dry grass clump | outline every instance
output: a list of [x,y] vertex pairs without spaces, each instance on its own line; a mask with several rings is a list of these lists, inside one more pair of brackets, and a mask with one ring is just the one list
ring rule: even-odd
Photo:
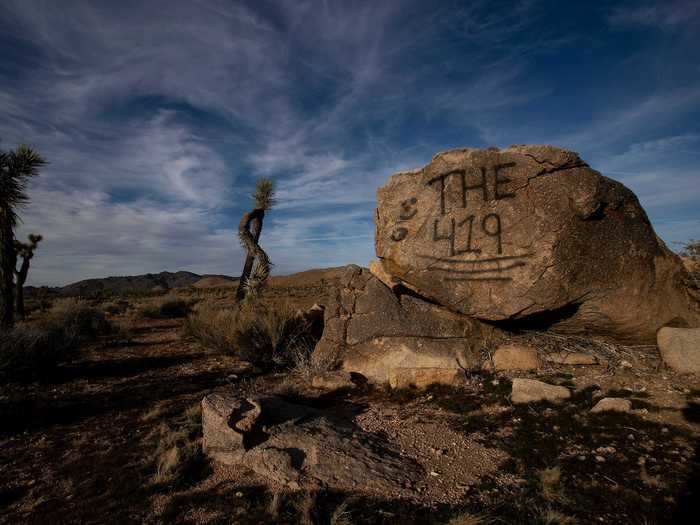
[[137,309],[137,316],[150,319],[171,319],[185,317],[191,312],[191,303],[174,295],[167,295],[165,296],[152,299],[140,305]]
[[292,350],[292,364],[290,373],[304,382],[310,382],[314,376],[320,375],[335,369],[337,361],[335,357],[324,354],[320,356],[314,353],[314,346],[310,344],[304,345],[299,344]]
[[112,327],[101,311],[81,301],[71,299],[58,302],[47,314],[44,319],[30,323],[20,323],[11,330],[0,332],[0,376],[10,380],[21,380],[43,378],[60,363],[76,358],[80,345],[110,332]]
[[197,403],[189,409],[178,419],[174,423],[172,427],[163,423],[160,428],[156,457],[155,471],[152,478],[156,484],[178,484],[186,482],[196,477],[196,474],[202,471],[206,464],[202,449],[201,408]]
[[640,345],[630,346],[590,337],[549,332],[530,331],[524,333],[521,337],[523,341],[536,348],[543,355],[562,352],[571,353],[579,352],[595,356],[602,363],[606,363],[610,366],[616,366],[623,360],[635,361],[641,349],[645,348],[654,349],[654,345]]
[[197,306],[193,314],[188,317],[184,326],[184,334],[198,342],[206,348],[236,355],[245,360],[260,366],[292,366],[294,357],[308,341],[308,327],[306,321],[294,315],[287,306],[275,308],[261,304],[243,305],[237,308],[223,309],[216,306],[211,301],[205,301]]
[[486,525],[494,522],[494,520],[485,517],[479,514],[463,513],[458,515],[451,518],[447,523],[447,525]]
[[110,332],[111,326],[102,311],[89,305],[86,301],[75,299],[65,299],[56,303],[46,316],[46,322],[50,324],[60,325],[69,336],[83,340],[90,340],[95,338],[100,335],[104,335]]
[[112,315],[121,315],[127,312],[130,307],[129,301],[123,300],[116,300],[114,301],[108,301],[102,305],[102,310],[106,313]]

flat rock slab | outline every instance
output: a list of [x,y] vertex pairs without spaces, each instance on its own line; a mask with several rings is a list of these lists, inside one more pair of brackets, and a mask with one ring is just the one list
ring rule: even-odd
[[657,329],[673,319],[681,319],[691,326],[700,325],[700,309],[682,284],[687,274],[679,257],[669,250],[655,233],[636,196],[626,187],[590,168],[576,153],[549,146],[512,146],[506,149],[460,149],[439,153],[423,169],[395,174],[377,193],[376,228],[376,253],[382,267],[373,266],[374,273],[393,286],[400,284],[449,309],[489,321],[511,321],[548,318],[562,331],[606,334],[625,341],[654,342]]
[[[231,394],[213,394],[205,397],[202,403],[203,413],[204,452],[216,461],[226,464],[246,466],[273,483],[295,489],[307,487],[331,487],[341,490],[359,490],[382,494],[396,494],[425,477],[423,469],[414,461],[401,457],[400,453],[378,435],[365,432],[351,422],[338,420],[318,409],[290,402],[274,396],[244,399]],[[252,412],[257,414],[254,426],[236,424]]]
[[547,401],[553,402],[571,398],[571,393],[569,389],[565,387],[548,384],[541,381],[521,378],[515,378],[512,383],[511,401],[516,404]]
[[670,368],[679,373],[689,373],[700,374],[700,329],[692,329],[664,327],[660,329],[657,335],[657,342],[662,359]]

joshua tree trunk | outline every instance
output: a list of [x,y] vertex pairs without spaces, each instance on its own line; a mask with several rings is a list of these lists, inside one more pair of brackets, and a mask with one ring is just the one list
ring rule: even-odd
[[31,258],[25,257],[22,262],[21,268],[16,274],[16,298],[17,314],[18,318],[22,320],[25,318],[25,314],[23,290],[24,285],[26,281],[30,265]]
[[[241,223],[245,228],[249,227],[251,236],[257,246],[262,229],[265,212],[263,209],[255,209],[249,214],[244,216]],[[239,283],[236,294],[236,300],[239,301],[243,300],[245,296],[245,289],[244,284],[251,274],[255,258],[255,254],[247,251],[246,259],[244,265],[243,270],[240,276]]]
[[7,209],[0,209],[0,276],[1,280],[0,284],[2,303],[2,316],[0,320],[0,326],[3,328],[12,328],[14,324],[14,284],[13,280],[16,262],[16,254],[14,244],[14,235],[12,226]]

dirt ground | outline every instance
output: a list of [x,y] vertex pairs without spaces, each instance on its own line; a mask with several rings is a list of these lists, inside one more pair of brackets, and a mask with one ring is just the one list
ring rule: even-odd
[[[0,387],[0,523],[243,523],[447,523],[461,517],[456,523],[581,523],[634,524],[695,523],[698,509],[698,435],[700,431],[700,381],[663,370],[653,349],[640,349],[638,358],[625,366],[558,366],[528,376],[575,388],[573,398],[561,404],[512,405],[509,399],[511,377],[475,373],[463,388],[434,387],[424,391],[390,391],[363,386],[352,392],[298,394],[294,400],[347,415],[357,427],[397,446],[403,456],[423,468],[423,479],[391,499],[365,491],[361,486],[352,491],[329,486],[311,493],[291,492],[268,486],[258,475],[240,468],[204,465],[179,483],[154,482],[156,450],[162,430],[215,389],[274,390],[286,379],[281,374],[256,377],[250,367],[230,356],[207,352],[180,338],[181,320],[139,321],[133,342],[118,347],[105,340],[88,348],[81,359],[63,367],[49,382]],[[590,414],[590,408],[603,396],[623,397],[633,402],[633,412]]]

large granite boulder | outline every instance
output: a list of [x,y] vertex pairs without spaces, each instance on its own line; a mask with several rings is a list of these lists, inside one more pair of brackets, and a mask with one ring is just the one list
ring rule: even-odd
[[314,358],[324,362],[335,361],[348,371],[360,373],[374,382],[387,383],[391,369],[406,368],[440,368],[456,370],[477,368],[480,364],[480,354],[482,335],[494,330],[465,315],[453,312],[415,296],[407,289],[391,289],[366,269],[351,265],[346,268],[336,293],[325,306],[325,326],[323,335],[314,352]]
[[678,256],[671,252],[656,235],[636,196],[626,187],[590,168],[576,153],[549,146],[513,146],[506,149],[462,149],[438,153],[424,169],[395,174],[378,192],[376,216],[376,253],[381,264],[371,267],[388,286],[400,285],[455,312],[494,322],[522,320],[528,326],[551,326],[559,330],[611,336],[622,341],[653,342],[658,328],[669,323],[696,327],[700,322],[698,305],[684,285],[688,277]]

